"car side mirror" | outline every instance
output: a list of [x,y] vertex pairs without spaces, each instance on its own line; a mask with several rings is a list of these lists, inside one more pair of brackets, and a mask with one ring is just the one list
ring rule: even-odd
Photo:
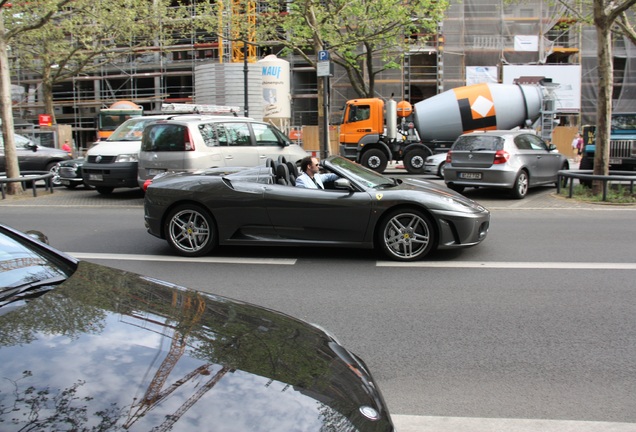
[[26,147],[30,149],[34,152],[36,152],[38,148],[38,145],[34,143],[31,142],[26,145]]
[[334,180],[334,187],[337,189],[341,189],[352,190],[351,182],[347,179],[341,178]]
[[553,152],[553,151],[557,150],[557,146],[554,144],[549,144],[548,146],[548,150],[549,152]]

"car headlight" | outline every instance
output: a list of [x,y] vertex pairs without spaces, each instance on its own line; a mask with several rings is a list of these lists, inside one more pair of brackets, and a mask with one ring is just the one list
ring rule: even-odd
[[440,199],[445,203],[452,209],[456,211],[472,213],[476,212],[480,212],[485,210],[485,208],[479,204],[473,201],[469,201],[461,199],[451,196],[442,196]]
[[138,155],[136,154],[121,154],[123,155],[118,155],[116,159],[115,160],[116,163],[133,162],[137,162],[138,160]]

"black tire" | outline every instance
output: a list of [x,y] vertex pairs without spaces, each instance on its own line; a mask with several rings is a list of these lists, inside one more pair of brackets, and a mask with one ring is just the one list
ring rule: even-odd
[[386,155],[379,149],[371,149],[364,152],[361,158],[361,164],[366,167],[370,169],[379,173],[383,173],[388,165],[388,159]]
[[461,185],[458,185],[451,183],[447,185],[448,188],[456,192],[461,193],[464,191],[465,187]]
[[164,228],[165,237],[169,244],[176,253],[181,256],[192,257],[197,257],[209,254],[217,246],[217,235],[215,222],[209,212],[197,205],[193,204],[184,204],[173,209],[166,218]]
[[407,152],[404,157],[403,160],[406,169],[408,173],[413,174],[424,174],[425,164],[426,158],[431,154],[422,149],[414,149]]
[[435,225],[431,219],[419,210],[411,209],[398,209],[389,213],[382,219],[377,232],[377,241],[383,253],[389,258],[393,260],[406,262],[413,261],[423,258],[436,247],[437,235]]
[[511,190],[511,196],[515,199],[523,199],[527,194],[529,186],[529,178],[527,173],[524,169],[518,174],[513,187]]
[[[567,177],[562,177],[560,187],[562,188],[566,188],[568,184],[568,180],[571,180]],[[564,163],[560,170],[562,171],[569,170],[569,165],[566,161],[566,163]],[[559,188],[559,181],[557,178],[557,180],[555,183],[555,187]]]
[[580,161],[579,168],[581,170],[593,170],[594,159],[587,156],[583,156]]
[[441,178],[442,179],[444,179],[444,175],[445,165],[446,164],[444,160],[439,166],[438,169],[437,176]]
[[96,189],[98,193],[103,195],[107,195],[112,193],[114,189],[113,187],[96,187]]
[[[593,158],[583,156],[580,162],[579,169],[582,170],[593,170],[593,165],[594,163]],[[579,179],[580,184],[588,188],[592,188],[592,180],[584,179]]]
[[61,184],[61,180],[59,176],[59,166],[57,162],[52,162],[48,164],[47,164],[45,169],[48,171],[53,174],[53,176],[51,180],[52,185],[55,186],[60,186]]

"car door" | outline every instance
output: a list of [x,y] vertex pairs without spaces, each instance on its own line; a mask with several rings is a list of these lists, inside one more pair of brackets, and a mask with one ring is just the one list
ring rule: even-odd
[[337,190],[308,189],[291,186],[274,184],[265,186],[265,202],[272,222],[278,234],[284,239],[293,240],[313,241],[319,243],[358,243],[364,241],[371,211],[371,201],[368,193]]
[[557,179],[557,172],[561,167],[561,161],[559,153],[555,152],[550,152],[546,143],[539,137],[535,135],[528,134],[527,139],[530,144],[536,159],[535,183],[546,183],[555,182]]
[[217,124],[217,129],[221,146],[220,149],[225,166],[255,166],[259,165],[259,155],[258,150],[254,145],[251,132],[247,122],[227,122],[225,123]]

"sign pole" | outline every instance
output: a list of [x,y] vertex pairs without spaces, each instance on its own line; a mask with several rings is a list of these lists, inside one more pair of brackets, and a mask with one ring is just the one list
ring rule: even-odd
[[333,75],[332,66],[330,59],[329,52],[325,50],[318,51],[317,73],[317,77],[322,78],[323,82],[323,139],[321,145],[323,158],[329,157],[329,143],[330,139],[329,128],[329,94],[330,96],[329,88],[330,82],[329,77]]

